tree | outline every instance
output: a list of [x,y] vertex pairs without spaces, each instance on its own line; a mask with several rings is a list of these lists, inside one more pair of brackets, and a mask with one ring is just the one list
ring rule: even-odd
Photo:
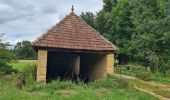
[[[162,58],[161,55],[163,53],[169,54],[167,53],[169,46],[167,45],[170,45],[165,37],[165,36],[168,37],[170,27],[169,26],[168,2],[167,2],[164,0],[132,0],[131,4],[132,8],[131,12],[132,14],[131,18],[135,27],[134,26],[135,32],[135,34],[133,34],[132,42],[131,43],[131,47],[129,51],[139,58],[141,58],[142,61],[147,62],[148,62],[147,66],[152,67],[155,67],[151,69],[155,69],[156,66],[148,66],[151,64],[149,63],[154,63],[154,65],[155,65],[160,62],[157,60],[156,59]],[[154,60],[152,60],[146,59],[152,56],[152,59],[155,59],[155,63]],[[155,56],[152,55],[157,55]]]
[[35,58],[36,56],[36,55],[33,49],[31,42],[26,40],[27,41],[18,42],[15,47],[15,52],[19,59],[26,59],[27,57],[27,59],[31,58]]
[[112,11],[112,7],[116,6],[118,2],[118,0],[103,0],[104,6],[103,5],[103,9],[107,14],[107,12],[111,12]]
[[116,44],[119,48],[119,51],[116,53],[118,53],[118,57],[120,61],[120,63],[123,62],[121,63],[126,63],[130,56],[128,51],[127,51],[130,46],[131,40],[132,35],[134,31],[134,27],[130,17],[131,15],[131,11],[130,13],[131,8],[129,2],[130,1],[124,0],[120,0],[121,1],[117,2],[117,5],[111,8],[113,9],[111,10],[109,18],[107,22],[108,24],[108,30],[107,28],[108,32],[106,33],[111,34],[111,41]]
[[5,43],[2,42],[2,38],[4,34],[5,33],[0,33],[0,48],[1,48],[5,47]]
[[94,24],[95,16],[93,13],[89,12],[85,12],[84,14],[84,12],[80,15],[83,20],[89,25],[94,28],[95,28],[95,22]]
[[12,51],[9,50],[5,48],[5,44],[4,46],[5,43],[3,43],[1,37],[2,39],[3,34],[1,34],[0,37],[0,45],[1,43],[0,48],[0,74],[10,74],[14,72],[16,72],[16,70],[12,68],[12,67],[9,63],[13,60],[15,60],[15,56]]
[[94,23],[95,25],[95,29],[97,30],[119,48],[119,50],[116,55],[120,61],[120,62],[124,62],[129,61],[141,63],[146,67],[150,67],[152,71],[153,71],[158,68],[165,71],[168,70],[167,64],[170,60],[170,56],[168,56],[170,53],[170,8],[170,4],[169,0],[103,0],[104,4],[102,10],[97,13]]

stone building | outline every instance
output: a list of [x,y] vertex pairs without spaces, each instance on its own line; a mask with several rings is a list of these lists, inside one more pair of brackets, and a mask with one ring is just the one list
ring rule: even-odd
[[93,80],[105,77],[108,74],[113,74],[113,70],[114,58],[113,52],[117,50],[116,46],[103,37],[103,36],[90,26],[78,16],[72,10],[64,19],[50,29],[40,37],[36,39],[33,43],[33,46],[36,51],[38,51],[38,58],[37,77],[37,81],[47,81],[58,78],[63,79],[70,79],[74,77],[76,75],[83,79]]

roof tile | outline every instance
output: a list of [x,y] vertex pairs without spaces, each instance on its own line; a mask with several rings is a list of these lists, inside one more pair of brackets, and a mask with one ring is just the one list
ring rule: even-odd
[[36,48],[42,47],[49,48],[56,48],[78,50],[85,50],[106,51],[114,51],[118,48],[106,39],[99,33],[90,26],[73,12],[72,12],[68,15],[61,21],[50,29],[35,41],[33,42],[33,46]]

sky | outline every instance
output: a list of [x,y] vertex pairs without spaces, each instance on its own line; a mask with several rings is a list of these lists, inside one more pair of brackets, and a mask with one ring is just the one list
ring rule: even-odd
[[83,12],[89,11],[94,13],[94,14],[102,9],[103,4],[102,0],[0,0],[0,33],[5,33],[4,38],[3,36],[3,41],[12,43],[13,44],[17,43],[19,41],[26,40],[33,41],[38,37],[40,36],[49,29],[61,20],[68,14],[71,12],[71,6],[74,5],[74,12],[78,15],[80,15],[82,11]]

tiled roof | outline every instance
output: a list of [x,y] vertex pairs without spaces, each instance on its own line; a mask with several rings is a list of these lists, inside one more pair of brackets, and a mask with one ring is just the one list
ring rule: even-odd
[[68,15],[61,21],[50,29],[40,37],[36,40],[33,43],[33,47],[36,48],[47,48],[64,49],[79,50],[83,50],[106,51],[113,51],[117,50],[116,46],[114,45],[106,39],[103,36],[90,26],[73,12],[72,12]]

